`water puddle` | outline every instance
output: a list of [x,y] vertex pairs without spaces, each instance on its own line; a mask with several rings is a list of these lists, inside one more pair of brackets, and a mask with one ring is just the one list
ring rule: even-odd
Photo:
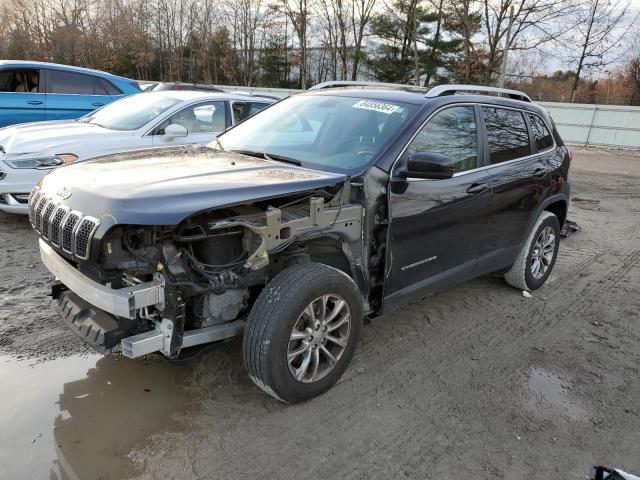
[[120,479],[135,474],[130,463],[125,458],[131,448],[151,434],[165,429],[171,425],[170,415],[189,399],[182,386],[181,377],[188,372],[186,368],[155,359],[131,360],[116,356],[93,356],[85,357],[68,357],[34,365],[30,363],[0,356],[0,413],[0,478],[65,479]]
[[549,417],[558,414],[564,415],[576,420],[585,419],[587,416],[586,411],[576,402],[572,400],[568,391],[568,384],[557,376],[542,369],[534,369],[531,370],[528,380],[529,393],[530,393],[527,403],[529,408],[545,417]]
[[600,206],[599,208],[600,200],[585,198],[574,197],[572,200],[573,204],[577,207],[588,210],[592,210],[601,211]]

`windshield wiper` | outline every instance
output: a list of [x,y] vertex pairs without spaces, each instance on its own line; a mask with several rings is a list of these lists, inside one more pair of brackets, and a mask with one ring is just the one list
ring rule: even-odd
[[231,150],[235,153],[246,155],[273,161],[278,161],[291,164],[298,166],[301,166],[302,164],[299,160],[285,156],[264,152],[248,150]]

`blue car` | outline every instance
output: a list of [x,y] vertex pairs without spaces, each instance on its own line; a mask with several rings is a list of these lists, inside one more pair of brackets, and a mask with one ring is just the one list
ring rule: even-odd
[[0,128],[19,123],[77,118],[106,104],[129,95],[139,93],[141,90],[136,81],[99,71],[76,67],[47,63],[23,61],[0,61]]

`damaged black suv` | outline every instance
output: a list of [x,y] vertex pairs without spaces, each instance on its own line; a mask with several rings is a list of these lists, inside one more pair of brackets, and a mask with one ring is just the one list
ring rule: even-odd
[[490,272],[503,272],[506,282],[522,290],[536,290],[547,280],[555,261],[569,197],[568,175],[570,156],[547,113],[520,91],[448,84],[426,91],[386,85],[348,85],[333,83],[287,98],[224,133],[209,146],[184,146],[125,153],[62,168],[45,177],[29,196],[30,221],[39,234],[42,261],[59,280],[52,289],[59,313],[72,330],[97,349],[108,350],[120,345],[123,355],[132,358],[158,351],[173,359],[185,348],[243,334],[244,361],[250,377],[262,390],[281,400],[297,403],[323,393],[337,381],[352,358],[363,322],[434,291]]

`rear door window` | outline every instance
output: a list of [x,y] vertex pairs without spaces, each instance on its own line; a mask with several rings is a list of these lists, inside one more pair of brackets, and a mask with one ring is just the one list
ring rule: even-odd
[[550,147],[554,144],[552,136],[544,121],[540,116],[533,114],[528,114],[529,123],[533,134],[537,150],[537,151],[541,151],[546,149]]
[[251,116],[257,113],[269,105],[268,103],[254,103],[256,102],[249,104],[248,109],[247,107],[247,112],[243,119]]
[[59,94],[92,95],[109,95],[108,90],[99,77],[73,72],[53,70],[49,70],[48,93]]
[[501,108],[487,107],[482,107],[482,111],[485,125],[491,164],[496,164],[516,159],[530,155],[531,151],[528,132],[526,124],[523,115],[520,111]]

